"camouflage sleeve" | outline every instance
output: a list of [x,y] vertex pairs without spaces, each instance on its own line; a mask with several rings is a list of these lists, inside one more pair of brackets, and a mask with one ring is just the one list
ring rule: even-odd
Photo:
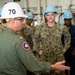
[[63,29],[64,41],[64,49],[66,49],[66,50],[70,47],[71,37],[70,33],[69,32],[67,27],[65,25]]

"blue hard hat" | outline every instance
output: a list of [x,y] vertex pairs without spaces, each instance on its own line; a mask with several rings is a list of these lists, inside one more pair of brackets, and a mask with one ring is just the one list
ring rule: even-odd
[[48,5],[44,11],[43,10],[43,15],[44,15],[49,12],[53,12],[53,13],[57,12],[55,7],[51,5],[49,5],[49,7]]
[[0,7],[0,14],[1,16],[2,7]]
[[66,11],[65,13],[64,11],[63,17],[66,18],[66,19],[71,18],[73,17],[71,12],[70,11]]
[[30,12],[28,13],[27,14],[27,15],[29,19],[33,19],[34,17],[32,13]]
[[58,23],[61,24],[65,25],[63,24],[65,23],[64,20],[62,20]]

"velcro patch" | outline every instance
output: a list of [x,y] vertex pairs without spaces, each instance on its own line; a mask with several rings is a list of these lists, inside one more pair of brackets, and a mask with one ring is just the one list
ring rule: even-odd
[[23,41],[22,46],[24,50],[29,50],[30,48],[29,44],[26,42],[24,42]]

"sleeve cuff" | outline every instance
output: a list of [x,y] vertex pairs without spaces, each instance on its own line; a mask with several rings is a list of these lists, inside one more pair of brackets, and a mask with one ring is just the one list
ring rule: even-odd
[[50,62],[46,62],[46,66],[45,70],[46,72],[50,72],[51,68],[51,66]]

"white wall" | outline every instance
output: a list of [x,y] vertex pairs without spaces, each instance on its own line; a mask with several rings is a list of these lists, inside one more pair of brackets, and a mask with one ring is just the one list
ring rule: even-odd
[[[0,0],[0,7],[2,7],[5,3],[9,2],[13,2],[13,0]],[[20,4],[22,8],[25,7],[25,1],[27,0],[20,0],[20,2],[16,2]]]

